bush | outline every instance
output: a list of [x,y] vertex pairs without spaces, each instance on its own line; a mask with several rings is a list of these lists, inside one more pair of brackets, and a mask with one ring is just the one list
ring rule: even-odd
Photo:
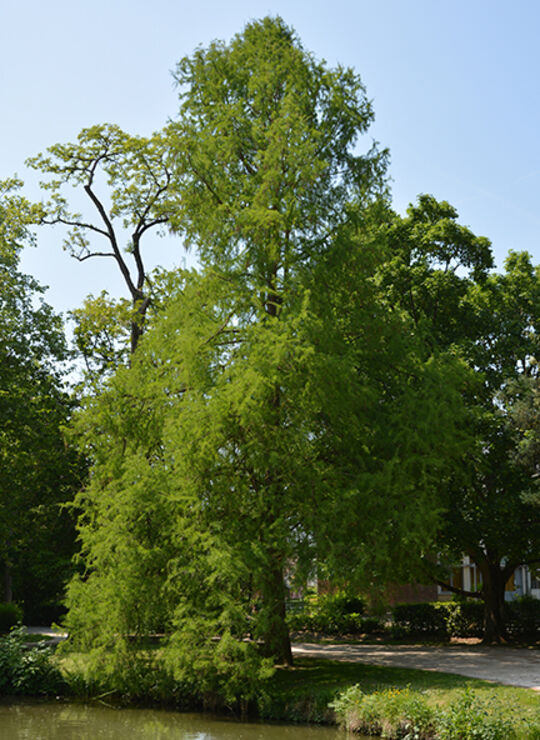
[[481,636],[483,629],[483,603],[479,601],[454,601],[450,602],[440,602],[409,604],[398,604],[393,608],[394,632],[398,636],[409,635],[448,637],[466,637]]
[[481,637],[483,633],[484,607],[483,601],[479,600],[472,601],[463,601],[441,602],[439,608],[444,611],[447,634],[452,637]]
[[349,732],[361,732],[380,735],[384,738],[400,738],[404,740],[413,740],[433,737],[435,729],[436,713],[427,703],[423,695],[408,689],[390,689],[365,695],[358,686],[353,686],[344,692],[332,704],[338,718]]
[[524,596],[506,604],[506,623],[508,635],[513,639],[518,640],[537,640],[540,633],[540,600],[529,596]]
[[296,610],[288,615],[287,621],[291,631],[301,631],[318,632],[328,635],[334,635],[355,634],[380,631],[381,627],[380,621],[373,617],[364,617],[365,607],[364,600],[359,597],[343,593],[326,595],[305,611]]
[[22,610],[19,606],[12,602],[0,602],[0,633],[5,633],[7,632],[18,623],[22,622],[23,614]]
[[360,615],[364,613],[365,609],[365,603],[363,599],[357,596],[348,594],[345,592],[338,592],[333,594],[328,594],[319,598],[319,610],[327,616],[332,617],[340,618],[346,615],[355,614]]
[[401,633],[412,635],[428,635],[447,636],[447,627],[444,612],[440,609],[436,603],[418,603],[416,604],[399,604],[395,605],[392,611],[394,624]]
[[512,717],[496,699],[482,700],[471,690],[465,689],[447,709],[435,709],[430,706],[422,693],[408,689],[392,689],[364,694],[359,686],[353,686],[346,690],[330,705],[334,710],[340,723],[350,732],[360,732],[389,739],[412,740],[506,740],[522,739],[537,740],[540,736],[540,717],[533,712],[524,717]]
[[31,695],[31,696],[56,694],[63,688],[64,683],[60,673],[51,660],[51,651],[41,645],[31,649],[26,649],[25,643],[26,633],[23,627],[14,627],[7,636],[0,638],[0,694]]
[[457,700],[451,704],[448,709],[440,713],[437,725],[437,738],[441,740],[512,740],[516,735],[513,723],[504,713],[504,709],[498,702],[481,700],[470,690],[465,690]]

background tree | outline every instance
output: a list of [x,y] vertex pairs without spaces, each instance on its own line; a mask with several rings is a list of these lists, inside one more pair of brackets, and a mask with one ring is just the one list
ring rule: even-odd
[[[47,149],[48,156],[40,155],[28,160],[27,164],[46,175],[48,179],[41,186],[52,193],[50,200],[43,204],[37,220],[42,224],[59,224],[70,227],[64,245],[72,256],[81,261],[96,257],[111,257],[118,267],[128,291],[132,306],[130,321],[130,351],[134,351],[141,335],[152,292],[152,281],[145,263],[142,245],[150,231],[159,233],[169,221],[168,200],[171,180],[169,156],[163,133],[157,133],[148,138],[128,135],[115,125],[103,124],[81,130],[76,144],[58,144]],[[82,188],[92,205],[96,218],[87,218],[70,210],[61,188],[67,184]],[[123,233],[128,230],[127,245],[122,246]],[[87,309],[91,313],[97,309],[87,300]],[[105,195],[99,194],[107,186]]]
[[469,555],[481,572],[482,586],[479,595],[485,603],[485,641],[500,641],[505,638],[504,599],[506,583],[519,565],[537,563],[540,559],[540,516],[532,501],[537,491],[534,458],[534,412],[531,418],[532,391],[537,381],[537,368],[540,295],[539,269],[533,267],[526,253],[511,253],[505,262],[505,274],[493,274],[481,285],[473,285],[468,299],[478,315],[481,334],[469,348],[472,361],[481,374],[482,382],[475,399],[478,411],[475,433],[477,442],[464,461],[466,480],[453,482],[449,498],[447,525],[443,531],[444,540],[456,554],[460,551]]
[[526,502],[534,493],[535,422],[533,389],[536,385],[538,344],[538,270],[532,267],[526,254],[509,254],[505,275],[487,274],[491,261],[489,243],[458,224],[455,209],[428,196],[421,196],[416,206],[411,206],[405,218],[390,219],[387,231],[393,258],[383,265],[381,281],[391,302],[404,308],[414,321],[416,331],[426,339],[427,346],[442,349],[452,348],[478,376],[465,386],[463,399],[470,411],[471,447],[460,462],[440,483],[441,493],[446,492],[446,511],[437,549],[432,558],[446,556],[449,564],[459,564],[466,553],[481,571],[482,588],[475,592],[467,592],[448,581],[450,569],[434,575],[445,588],[467,596],[483,599],[485,607],[485,640],[498,642],[504,635],[504,591],[506,583],[518,565],[534,562],[538,556],[538,516]]
[[[63,588],[71,572],[70,561],[74,548],[74,522],[59,505],[70,499],[81,476],[82,466],[77,454],[66,446],[61,429],[69,417],[72,404],[63,388],[62,371],[67,354],[61,321],[39,297],[43,290],[34,280],[17,270],[21,245],[28,237],[21,215],[24,202],[12,193],[6,196],[5,190],[0,209],[0,555],[3,564],[3,599],[24,601],[26,615],[46,619],[57,617]],[[7,190],[18,183],[7,182]]]

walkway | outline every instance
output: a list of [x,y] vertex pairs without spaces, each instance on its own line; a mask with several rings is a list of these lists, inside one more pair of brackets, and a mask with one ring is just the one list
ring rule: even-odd
[[[47,626],[27,626],[26,630],[28,634],[37,635],[42,635],[47,638],[46,643],[48,646],[52,647],[58,644],[67,638],[67,633],[59,631]],[[31,645],[35,645],[35,643],[28,643]]]
[[455,646],[435,647],[407,645],[403,646],[387,645],[364,645],[360,644],[322,645],[311,643],[294,643],[293,654],[297,656],[305,656],[389,666],[394,666],[451,673],[540,691],[540,650],[522,648],[475,646]]

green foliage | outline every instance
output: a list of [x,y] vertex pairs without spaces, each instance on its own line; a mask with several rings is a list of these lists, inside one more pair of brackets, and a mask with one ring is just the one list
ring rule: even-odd
[[314,601],[304,605],[303,609],[288,614],[287,621],[290,631],[301,631],[318,632],[328,635],[339,635],[369,633],[381,631],[381,623],[377,618],[364,616],[365,602],[361,597],[351,595],[344,592],[339,592],[320,597]]
[[319,597],[317,604],[319,610],[331,616],[339,617],[352,614],[361,615],[365,612],[365,600],[361,597],[344,592],[335,592]]
[[[152,299],[152,283],[144,263],[144,248],[148,233],[163,234],[162,230],[169,219],[169,192],[171,184],[170,149],[163,131],[144,137],[128,135],[113,123],[87,127],[79,133],[76,143],[58,144],[49,148],[46,155],[41,154],[27,161],[27,165],[45,174],[47,179],[40,185],[51,194],[49,200],[31,208],[31,219],[37,224],[60,225],[68,230],[63,246],[80,262],[93,257],[110,257],[116,263],[131,299],[131,311],[127,312],[122,301],[114,305],[103,297],[87,301],[86,307],[74,313],[78,323],[76,341],[90,367],[90,380],[96,381],[96,365],[107,372],[111,362],[122,359],[128,349],[123,345],[126,316],[129,316],[130,352],[134,351],[144,328],[147,312]],[[64,193],[67,185],[82,189],[88,198],[89,214],[72,213]],[[123,325],[119,327],[104,326],[95,309],[100,305],[106,304],[108,318],[121,316]],[[109,192],[104,196],[100,191],[104,180]],[[89,349],[96,345],[97,356],[91,358]]]
[[273,660],[269,658],[262,660],[255,646],[228,633],[224,633],[218,638],[198,633],[196,642],[192,631],[196,623],[191,619],[189,624],[185,629],[179,628],[169,643],[165,651],[165,661],[175,679],[184,689],[188,696],[195,697],[202,707],[208,710],[222,709],[226,707],[238,707],[244,715],[249,703],[264,703],[266,682],[274,673]]
[[378,218],[383,211],[385,153],[357,154],[357,138],[366,131],[373,115],[360,80],[351,70],[332,70],[314,60],[279,18],[252,23],[228,45],[217,42],[179,63],[182,104],[179,118],[168,130],[175,167],[174,193],[178,195],[173,226],[199,251],[201,271],[181,274],[127,367],[120,367],[76,421],[83,451],[93,461],[88,486],[77,498],[84,573],[70,584],[68,625],[73,642],[103,658],[164,628],[170,636],[163,650],[167,671],[205,701],[250,701],[269,674],[269,662],[292,662],[285,615],[285,571],[302,583],[316,563],[351,581],[395,575],[397,555],[424,552],[439,525],[439,482],[469,442],[459,394],[470,377],[461,360],[450,351],[432,354],[401,310],[390,310],[376,273],[388,250]]
[[[479,601],[459,601],[407,604],[399,604],[393,607],[394,634],[399,635],[451,637],[477,637],[483,634],[483,604]],[[511,638],[517,641],[536,640],[540,626],[540,601],[531,597],[523,597],[504,604],[504,615],[508,633]]]
[[[485,635],[487,640],[500,640],[504,632],[504,585],[518,564],[536,561],[540,552],[538,510],[533,506],[538,488],[535,446],[535,393],[540,322],[540,272],[527,253],[509,253],[503,274],[486,274],[491,262],[488,240],[476,237],[456,223],[457,213],[447,203],[439,203],[429,196],[421,196],[417,206],[410,208],[406,218],[390,218],[388,229],[392,258],[382,265],[380,273],[389,300],[405,310],[431,349],[453,348],[476,374],[463,387],[462,399],[469,411],[471,445],[449,475],[441,477],[439,490],[446,509],[435,553],[426,553],[426,562],[433,563],[443,557],[459,559],[466,553],[482,573],[481,596],[485,604]],[[448,576],[432,565],[433,579],[444,582]]]
[[332,704],[337,716],[349,731],[380,735],[384,738],[400,738],[404,740],[424,740],[433,737],[436,725],[436,713],[428,704],[422,694],[406,689],[388,689],[378,692],[364,693],[359,686],[352,686],[340,695]]
[[[61,659],[62,672],[67,686],[67,693],[80,699],[90,700],[107,696],[109,700],[122,705],[166,705],[178,708],[196,709],[202,706],[199,698],[188,691],[188,687],[178,682],[165,665],[155,645],[126,641],[121,641],[120,645],[107,653],[98,651],[90,651],[82,655],[69,655]],[[65,653],[64,645],[59,649]]]
[[538,641],[540,633],[540,600],[529,596],[524,596],[506,604],[506,624],[508,633],[512,639],[519,641]]
[[6,636],[0,638],[0,694],[26,695],[32,696],[58,694],[65,686],[59,670],[51,659],[51,651],[42,646],[28,649],[24,645],[26,632],[24,627],[16,627]]
[[479,600],[472,600],[468,601],[458,600],[457,601],[445,602],[439,607],[443,611],[446,628],[447,633],[449,637],[481,637],[483,633],[484,612],[483,603]]
[[185,234],[188,243],[198,246],[201,261],[225,272],[244,264],[250,267],[243,275],[264,291],[264,275],[275,266],[284,278],[284,266],[297,267],[327,246],[329,235],[343,224],[345,212],[352,200],[368,198],[385,188],[381,177],[386,165],[386,152],[378,153],[374,148],[362,157],[353,152],[360,136],[366,132],[374,115],[360,78],[350,68],[329,69],[304,50],[294,31],[279,18],[266,18],[251,23],[228,44],[217,41],[179,62],[176,75],[181,97],[180,118],[169,128],[179,171],[180,198],[172,224]]
[[393,607],[392,612],[394,624],[399,631],[403,631],[408,634],[446,635],[446,626],[443,610],[438,608],[437,603],[418,603],[416,604],[398,604]]
[[476,696],[473,691],[465,690],[459,698],[451,704],[447,710],[440,713],[437,726],[437,736],[443,740],[511,740],[518,737],[512,720],[508,716],[503,706],[496,702],[483,700]]
[[395,634],[404,635],[411,635],[448,637],[468,637],[481,635],[483,619],[483,604],[478,601],[452,601],[412,604],[398,604],[393,607],[392,612],[395,630]]
[[339,721],[350,731],[376,735],[389,739],[414,740],[492,740],[511,740],[515,738],[538,738],[538,714],[525,710],[517,716],[494,697],[483,698],[469,688],[461,691],[448,707],[433,707],[426,694],[408,689],[392,688],[365,694],[359,684],[344,690],[332,704]]
[[104,290],[99,296],[87,296],[82,307],[71,311],[71,318],[76,322],[73,333],[78,354],[84,359],[86,381],[96,390],[102,385],[105,379],[121,365],[127,363],[129,352],[130,324],[133,318],[133,309],[127,300],[112,300]]
[[13,627],[22,621],[23,616],[23,612],[20,606],[12,602],[4,603],[0,603],[0,633],[7,632]]
[[70,498],[83,473],[83,463],[72,447],[66,445],[63,430],[73,407],[73,402],[63,388],[63,376],[67,354],[61,320],[41,298],[43,290],[33,279],[18,271],[21,247],[28,239],[24,206],[13,192],[0,202],[0,560],[3,564],[5,598],[25,602],[28,609],[47,602],[59,603],[65,581],[71,573],[70,559],[74,548],[74,523],[61,509],[61,504]]

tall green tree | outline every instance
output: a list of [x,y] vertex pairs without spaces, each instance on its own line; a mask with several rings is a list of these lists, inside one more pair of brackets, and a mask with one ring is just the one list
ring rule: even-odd
[[482,588],[470,593],[448,581],[449,571],[430,571],[446,589],[485,601],[485,641],[500,641],[504,636],[504,586],[518,565],[535,562],[538,557],[538,516],[527,502],[535,493],[535,389],[537,381],[538,331],[538,269],[532,266],[527,254],[509,254],[505,274],[489,274],[492,262],[489,242],[459,225],[455,209],[445,202],[440,203],[430,196],[421,196],[404,218],[390,216],[386,229],[392,254],[381,270],[381,281],[389,300],[403,308],[414,322],[415,329],[431,348],[453,349],[477,376],[464,387],[463,400],[470,412],[471,445],[458,466],[440,481],[441,501],[446,500],[437,550],[430,556],[458,566],[466,553],[481,572]]
[[485,603],[485,641],[498,642],[505,638],[504,596],[506,583],[518,566],[540,561],[540,516],[533,502],[538,489],[536,480],[534,391],[538,376],[536,358],[539,352],[540,306],[540,270],[532,265],[528,253],[509,253],[503,274],[493,274],[481,285],[472,286],[468,299],[478,318],[479,334],[468,350],[482,381],[473,400],[478,411],[475,431],[476,443],[464,459],[465,480],[453,482],[449,495],[447,517],[443,537],[454,553],[465,552],[479,568],[483,586],[478,594]]
[[[202,266],[218,272],[225,281],[234,281],[235,300],[230,310],[236,322],[250,332],[262,331],[265,343],[273,331],[285,331],[302,306],[302,275],[333,242],[352,201],[365,202],[384,189],[385,154],[373,150],[362,156],[352,153],[358,137],[365,132],[374,116],[360,80],[350,69],[328,70],[301,47],[293,32],[279,19],[268,18],[250,25],[228,45],[216,42],[179,63],[176,77],[182,94],[179,121],[171,126],[171,140],[175,149],[179,202],[172,224],[183,234],[187,244],[196,246]],[[266,582],[261,585],[266,612],[271,616],[264,639],[270,653],[288,662],[292,660],[284,622],[283,569],[288,557],[284,545],[266,544]],[[256,393],[267,426],[279,438],[284,391],[278,369],[269,367],[266,396]],[[279,454],[261,478],[261,496],[267,503],[267,532],[283,520],[276,489],[282,490]]]
[[[375,275],[387,249],[375,224],[385,191],[385,153],[372,149],[362,156],[355,149],[373,116],[361,82],[350,69],[330,69],[313,59],[282,20],[267,18],[251,24],[229,44],[217,42],[180,62],[181,112],[169,131],[176,166],[174,187],[179,199],[172,224],[199,253],[201,272],[185,276],[138,347],[131,369],[121,369],[110,381],[102,397],[91,400],[79,422],[85,448],[95,462],[89,486],[79,499],[83,514],[79,525],[88,574],[71,585],[70,618],[73,632],[92,646],[108,647],[165,621],[173,631],[167,656],[174,674],[206,691],[208,677],[248,691],[248,669],[262,676],[266,665],[256,656],[255,645],[274,660],[291,663],[290,643],[285,621],[285,571],[306,572],[317,561],[342,562],[341,573],[378,566],[381,571],[401,541],[405,549],[422,547],[438,523],[436,482],[461,445],[458,389],[466,377],[466,368],[449,354],[432,355],[414,335],[412,322],[402,310],[390,310]],[[110,630],[97,629],[106,610]],[[107,595],[101,612],[94,595]]]
[[3,564],[3,592],[5,600],[25,600],[27,614],[43,614],[47,603],[58,610],[74,547],[73,520],[60,509],[60,504],[72,497],[74,487],[80,479],[81,467],[77,454],[66,446],[61,429],[69,417],[72,404],[63,388],[62,371],[67,355],[61,320],[41,298],[43,290],[33,279],[18,270],[20,250],[29,237],[24,224],[24,201],[9,190],[18,183],[8,181],[0,205],[0,557]]

